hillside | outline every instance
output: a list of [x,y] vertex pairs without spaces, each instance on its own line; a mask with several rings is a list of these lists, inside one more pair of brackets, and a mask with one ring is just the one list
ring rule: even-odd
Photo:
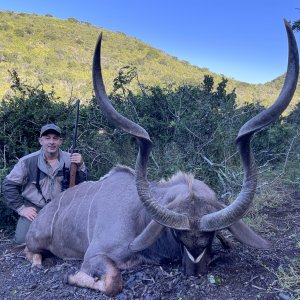
[[[92,56],[96,40],[101,31],[104,39],[102,54],[103,71],[108,92],[112,90],[113,79],[117,77],[119,70],[125,66],[131,66],[136,68],[140,82],[146,85],[197,84],[201,83],[206,74],[214,76],[215,82],[221,81],[222,75],[213,73],[205,68],[200,68],[178,59],[150,46],[135,38],[129,37],[122,33],[109,31],[103,28],[96,27],[86,22],[80,22],[73,18],[66,20],[57,19],[49,15],[42,16],[4,11],[0,11],[0,77],[1,81],[0,92],[0,99],[6,94],[10,85],[10,76],[8,70],[16,70],[22,80],[26,80],[29,84],[36,85],[42,82],[45,89],[49,90],[53,87],[57,95],[61,97],[62,101],[66,101],[71,95],[83,99],[90,99],[92,94],[91,73]],[[284,76],[282,76],[264,84],[249,84],[228,78],[228,90],[236,89],[239,103],[247,102],[260,101],[264,104],[268,104],[277,97],[283,83]],[[299,90],[293,100],[294,104],[299,102]],[[131,89],[136,90],[134,82]]]

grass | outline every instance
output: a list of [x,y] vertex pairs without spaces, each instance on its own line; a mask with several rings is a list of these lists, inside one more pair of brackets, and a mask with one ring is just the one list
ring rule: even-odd
[[280,287],[284,289],[289,291],[293,296],[293,300],[300,300],[300,259],[298,258],[297,258],[289,265],[285,268],[281,266],[280,265],[278,269],[275,273],[277,277],[277,281]]
[[[296,300],[300,300],[300,262],[299,258],[294,259],[296,260],[291,261],[288,265],[284,267],[281,264],[276,271],[274,269],[270,268],[265,265],[263,265],[266,269],[274,275],[276,276],[276,278],[269,287],[268,290],[271,291],[272,289],[284,293],[284,294],[288,293],[293,297],[290,299]],[[275,288],[275,286],[277,286],[280,288]]]
[[[269,288],[284,293],[289,293],[293,300],[300,300],[300,256],[298,255],[300,247],[300,237],[296,228],[298,223],[297,222],[300,218],[298,200],[294,198],[294,192],[299,190],[299,183],[290,181],[287,175],[283,175],[271,181],[272,177],[268,177],[265,181],[270,183],[261,185],[258,191],[252,207],[247,216],[246,222],[250,224],[257,231],[262,232],[268,236],[272,236],[276,232],[293,242],[283,246],[279,236],[274,242],[278,247],[274,249],[278,258],[273,258],[278,261],[279,267],[277,268],[263,265],[267,270],[274,274],[276,278]],[[280,257],[281,253],[282,247],[290,247],[290,256]]]

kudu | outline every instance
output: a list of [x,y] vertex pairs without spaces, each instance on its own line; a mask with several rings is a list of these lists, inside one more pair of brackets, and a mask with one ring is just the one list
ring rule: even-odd
[[93,81],[96,99],[104,115],[113,125],[135,137],[139,147],[135,170],[121,166],[116,167],[97,182],[86,182],[65,191],[45,207],[41,211],[31,225],[26,240],[28,250],[27,257],[33,261],[32,266],[42,265],[42,253],[46,250],[63,259],[83,259],[80,272],[68,276],[68,283],[98,290],[110,296],[118,294],[122,289],[122,279],[120,270],[129,268],[141,263],[160,263],[167,260],[182,259],[183,270],[189,275],[197,275],[207,272],[211,257],[211,246],[216,233],[222,229],[227,229],[242,243],[260,249],[269,249],[269,243],[251,230],[241,219],[249,209],[255,193],[257,182],[257,174],[250,141],[252,135],[265,127],[278,118],[288,105],[293,96],[297,84],[299,69],[299,62],[297,46],[294,36],[289,24],[285,21],[288,39],[289,53],[287,72],[283,88],[275,103],[244,124],[239,131],[236,141],[244,168],[244,178],[242,188],[235,201],[228,206],[221,204],[212,190],[204,183],[196,179],[191,175],[180,172],[167,181],[151,182],[147,181],[147,163],[151,151],[152,143],[146,130],[118,113],[111,104],[107,96],[103,82],[100,62],[101,34],[96,45],[93,61]]

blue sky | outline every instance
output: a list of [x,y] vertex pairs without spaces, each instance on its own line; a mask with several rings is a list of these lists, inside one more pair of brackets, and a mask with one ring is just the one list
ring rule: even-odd
[[[0,0],[0,10],[9,10],[19,12],[42,14],[50,14],[60,19],[75,18],[109,30],[122,32],[129,36],[134,37],[181,60],[186,60],[192,64],[235,79],[250,83],[264,83],[272,80],[286,72],[287,58],[287,48],[286,35],[283,23],[283,17],[292,22],[300,18],[300,0],[204,0],[151,0],[147,1],[137,0],[26,0]],[[297,40],[300,46],[300,33],[296,33]]]

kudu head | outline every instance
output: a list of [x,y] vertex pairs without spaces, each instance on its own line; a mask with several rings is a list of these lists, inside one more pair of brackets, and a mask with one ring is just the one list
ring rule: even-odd
[[[193,185],[187,195],[179,195],[167,206],[162,206],[152,196],[147,178],[147,164],[152,147],[152,143],[146,130],[142,127],[121,115],[115,110],[107,96],[104,85],[101,70],[100,55],[102,34],[101,33],[96,45],[93,61],[93,82],[97,102],[106,118],[116,127],[136,137],[139,148],[135,166],[136,176],[136,185],[139,197],[145,208],[153,219],[146,228],[130,245],[132,251],[139,251],[145,249],[155,242],[165,228],[171,228],[174,237],[182,247],[183,255],[183,267],[187,274],[194,275],[206,272],[209,259],[211,245],[216,231],[227,228],[241,241],[253,247],[264,249],[269,247],[269,243],[257,235],[240,220],[249,209],[255,193],[257,182],[257,172],[251,146],[251,138],[254,133],[263,129],[277,119],[290,103],[296,88],[299,71],[299,61],[297,45],[288,21],[284,20],[287,33],[289,51],[287,73],[282,91],[273,105],[252,118],[242,126],[236,138],[236,142],[244,168],[244,177],[242,187],[234,202],[225,208],[221,203],[219,207],[213,206],[198,194],[193,192]],[[187,203],[193,203],[193,214],[189,213]]]

